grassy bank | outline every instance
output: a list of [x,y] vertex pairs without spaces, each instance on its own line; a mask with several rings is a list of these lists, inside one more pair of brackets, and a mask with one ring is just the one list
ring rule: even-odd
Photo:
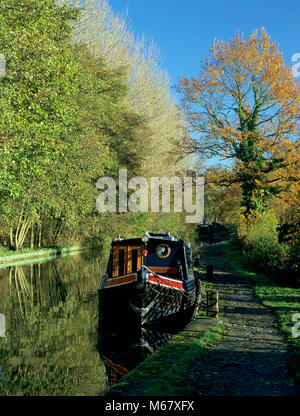
[[193,360],[198,360],[208,353],[208,348],[222,338],[225,328],[224,322],[214,320],[215,324],[212,328],[202,334],[194,331],[185,331],[173,336],[171,340],[155,352],[128,374],[122,378],[121,382],[113,386],[109,395],[122,395],[126,396],[130,395],[151,396],[180,396],[193,394],[193,389],[187,385],[186,380],[187,371],[191,367]]
[[[267,276],[263,274],[250,271],[247,268],[246,258],[242,255],[238,248],[232,244],[226,249],[225,258],[235,271],[249,280],[253,282],[256,296],[261,300],[264,306],[271,307],[276,315],[281,327],[281,329],[286,336],[290,343],[294,352],[289,364],[289,370],[290,374],[298,385],[300,385],[300,330],[295,325],[299,320],[293,322],[293,316],[300,312],[300,288],[293,287],[287,282],[282,282],[278,283],[272,276]],[[294,326],[294,335],[299,333],[298,337],[293,336],[293,328]]]
[[67,247],[56,247],[52,248],[32,249],[26,249],[18,251],[3,250],[3,247],[0,248],[0,268],[10,266],[15,264],[20,265],[25,265],[34,261],[32,260],[43,258],[51,258],[62,257],[86,249],[85,247],[79,246],[71,246]]

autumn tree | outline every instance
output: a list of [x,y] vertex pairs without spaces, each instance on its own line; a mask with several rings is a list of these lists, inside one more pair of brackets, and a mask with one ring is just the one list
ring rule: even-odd
[[206,158],[218,157],[224,160],[231,160],[234,165],[233,174],[226,177],[218,177],[218,183],[225,184],[240,183],[243,197],[242,203],[247,214],[263,209],[274,195],[279,195],[293,188],[296,195],[300,192],[295,184],[299,181],[299,118],[300,86],[292,76],[291,71],[286,65],[276,43],[272,42],[265,29],[254,31],[246,40],[240,32],[227,42],[223,41],[216,42],[211,46],[209,58],[201,65],[200,73],[190,79],[184,77],[179,80],[178,90],[182,95],[185,108],[191,124],[193,135],[186,144],[188,152],[196,152]]
[[222,185],[220,178],[226,179],[231,178],[233,173],[228,169],[221,166],[213,166],[208,168],[205,173],[207,180],[205,186],[205,205],[204,209],[205,215],[205,220],[209,222],[216,221],[220,223],[231,224],[237,224],[242,210],[240,205],[242,197],[240,183],[232,183],[231,187]]

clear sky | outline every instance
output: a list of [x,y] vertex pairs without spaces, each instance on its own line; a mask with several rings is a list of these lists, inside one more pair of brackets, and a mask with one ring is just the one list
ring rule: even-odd
[[300,52],[300,0],[253,0],[249,1],[227,0],[108,0],[114,11],[120,13],[128,11],[128,19],[136,35],[144,34],[152,38],[158,46],[164,59],[163,66],[169,72],[172,84],[177,83],[178,78],[185,74],[189,76],[196,74],[199,68],[199,64],[208,54],[208,50],[214,39],[228,40],[239,29],[246,37],[255,29],[264,26],[273,40],[279,42],[279,48],[283,54],[286,64],[291,64],[292,55]]

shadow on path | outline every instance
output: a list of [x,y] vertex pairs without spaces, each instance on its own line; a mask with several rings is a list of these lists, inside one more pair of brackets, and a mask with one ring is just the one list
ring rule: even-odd
[[[214,266],[214,280],[208,285],[219,291],[219,298],[220,318],[224,317],[228,324],[227,331],[222,341],[210,349],[207,357],[200,361],[195,361],[188,373],[188,384],[200,395],[208,396],[212,395],[223,396],[292,396],[299,395],[300,390],[294,384],[287,371],[287,362],[292,354],[289,345],[281,331],[278,322],[270,309],[263,306],[254,294],[253,287],[245,278],[235,274],[223,258],[222,251],[225,243],[219,243],[200,247],[201,264],[205,267],[208,263]],[[205,274],[202,272],[201,279],[205,282]]]

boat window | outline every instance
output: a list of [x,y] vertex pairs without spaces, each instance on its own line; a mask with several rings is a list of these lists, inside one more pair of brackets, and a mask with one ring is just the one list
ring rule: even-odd
[[137,249],[133,249],[132,252],[132,272],[137,272],[137,265],[138,255],[138,251]]
[[166,258],[170,255],[171,251],[171,249],[169,245],[165,244],[161,244],[157,246],[156,251],[157,256],[161,258]]
[[126,245],[118,246],[120,245],[115,245],[112,250],[113,254],[112,259],[112,277],[116,277],[126,275],[130,273],[136,273],[140,268],[142,264],[142,246],[136,246]]
[[124,249],[119,249],[119,265],[118,263],[119,269],[119,275],[124,275],[125,273],[124,268],[125,266]]

